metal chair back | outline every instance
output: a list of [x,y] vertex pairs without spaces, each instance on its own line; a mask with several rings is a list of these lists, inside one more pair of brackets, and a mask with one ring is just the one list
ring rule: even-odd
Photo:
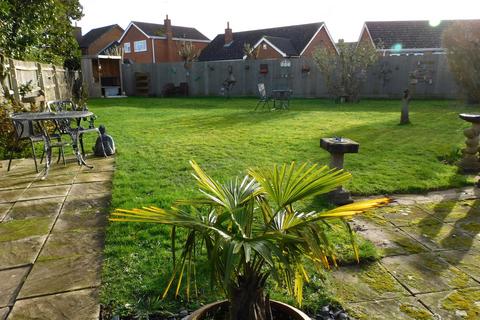
[[264,83],[258,83],[258,89],[260,96],[260,97],[262,100],[266,100],[267,99],[267,95],[265,85]]
[[53,100],[55,101],[51,101],[47,102],[47,110],[51,112],[73,111],[77,111],[77,107],[72,100]]
[[33,126],[33,122],[28,120],[21,120],[23,121],[16,120],[12,120],[16,137],[17,140],[20,140],[30,138],[35,136],[34,128]]

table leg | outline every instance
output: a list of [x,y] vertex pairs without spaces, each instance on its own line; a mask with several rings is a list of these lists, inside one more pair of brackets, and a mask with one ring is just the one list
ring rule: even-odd
[[44,152],[43,150],[45,157],[45,166],[44,173],[41,179],[41,180],[45,180],[47,178],[51,164],[52,152],[51,141],[46,128],[45,127],[42,122],[38,122],[38,126],[40,129],[44,143]]
[[69,132],[72,139],[72,146],[74,150],[74,153],[77,159],[77,161],[79,165],[83,165],[91,169],[94,167],[89,165],[85,162],[85,161],[80,150],[78,145],[80,138],[80,134],[81,134],[78,129],[73,132],[71,131]]

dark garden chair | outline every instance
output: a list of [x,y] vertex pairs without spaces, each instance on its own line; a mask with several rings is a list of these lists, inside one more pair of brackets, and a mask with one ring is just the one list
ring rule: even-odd
[[263,83],[259,83],[258,86],[259,96],[259,100],[255,108],[255,112],[257,110],[260,105],[263,108],[269,104],[270,100],[270,96],[266,94],[268,93],[266,91],[265,84]]
[[[35,132],[33,122],[31,121],[21,121],[13,120],[14,132],[15,136],[14,137],[15,141],[10,150],[10,154],[8,166],[7,171],[10,171],[13,154],[17,153],[22,151],[22,141],[28,140],[31,145],[33,157],[35,165],[36,172],[39,173],[36,154],[35,147],[35,143],[44,142],[44,139],[42,135]],[[63,142],[60,135],[55,135],[55,134],[49,137],[58,141],[51,142],[51,147],[55,147],[59,148],[59,153],[57,163],[62,159],[65,166],[66,163],[64,153],[64,146],[68,145],[68,143]],[[45,153],[45,148],[43,151],[41,158],[40,163],[42,163]]]
[[[76,128],[74,128],[79,138],[82,155],[85,156],[85,152],[83,139],[83,135],[87,133],[95,133],[101,138],[101,134],[99,130],[94,124],[95,116],[92,116],[87,119],[83,119],[88,121],[88,127],[82,127],[82,119],[77,119],[76,122]],[[79,107],[71,100],[56,100],[47,102],[47,111],[53,112],[74,111],[88,111],[87,105],[83,107]],[[64,129],[67,127],[72,128],[71,120],[65,119],[55,121],[56,127],[56,131],[62,134],[70,135],[70,132]]]

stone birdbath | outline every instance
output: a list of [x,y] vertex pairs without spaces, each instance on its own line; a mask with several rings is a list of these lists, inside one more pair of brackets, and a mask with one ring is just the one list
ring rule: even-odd
[[476,114],[459,114],[459,117],[464,120],[471,123],[471,127],[464,130],[464,134],[466,138],[465,145],[466,143],[466,148],[462,150],[463,156],[462,160],[459,162],[459,166],[462,171],[466,173],[474,173],[480,171],[480,163],[477,154],[479,150],[480,121],[480,115]]
[[[322,138],[320,141],[320,147],[324,149],[330,153],[331,157],[330,167],[332,168],[343,169],[344,165],[344,153],[358,153],[359,147],[359,143],[347,138],[336,137],[334,138]],[[342,205],[352,203],[353,201],[351,198],[350,192],[346,190],[341,186],[335,190],[329,193],[329,200],[333,203],[337,205]]]

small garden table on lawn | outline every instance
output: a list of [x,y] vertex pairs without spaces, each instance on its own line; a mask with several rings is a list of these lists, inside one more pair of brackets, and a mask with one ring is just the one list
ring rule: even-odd
[[293,91],[289,89],[279,89],[275,90],[272,90],[272,96],[274,103],[274,109],[277,109],[276,105],[277,100],[278,101],[280,105],[278,109],[288,109],[289,107],[289,101]]
[[[47,177],[51,163],[51,158],[52,154],[51,149],[51,141],[45,123],[49,121],[58,121],[62,123],[69,123],[69,121],[59,121],[60,120],[76,120],[78,124],[82,118],[93,117],[93,113],[89,111],[67,111],[65,112],[25,112],[13,114],[11,117],[12,121],[30,121],[38,123],[42,135],[45,143],[44,148],[46,156],[45,167],[45,172],[42,178],[43,180]],[[78,128],[73,128],[69,125],[63,125],[61,129],[69,135],[72,140],[72,146],[79,165],[83,165],[89,168],[94,168],[86,163],[84,158],[78,147],[78,143],[81,132]]]

